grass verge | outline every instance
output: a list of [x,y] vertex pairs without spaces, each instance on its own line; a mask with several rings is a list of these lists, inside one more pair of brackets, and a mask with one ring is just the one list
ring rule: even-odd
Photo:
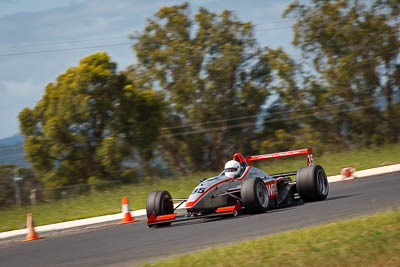
[[397,210],[359,218],[332,223],[326,225],[301,229],[272,235],[252,240],[215,248],[156,262],[145,266],[229,266],[360,266],[400,266],[400,211]]
[[[145,204],[148,193],[154,190],[167,190],[171,193],[173,197],[186,197],[199,182],[199,179],[213,176],[218,174],[218,172],[198,172],[182,177],[174,177],[162,179],[155,178],[148,181],[137,184],[118,186],[113,187],[100,191],[93,190],[91,193],[71,199],[56,200],[50,203],[43,203],[36,206],[26,206],[19,208],[14,208],[0,209],[0,232],[23,228],[26,220],[26,213],[32,212],[34,215],[35,225],[42,225],[97,216],[110,214],[121,212],[121,200],[122,196],[128,196],[131,208],[135,210],[145,208]],[[398,144],[376,148],[348,151],[337,153],[327,153],[321,156],[316,155],[315,158],[316,163],[322,165],[326,171],[328,175],[335,175],[339,173],[341,167],[350,165],[354,167],[358,170],[382,166],[384,163],[389,164],[400,163],[400,142]],[[276,173],[286,171],[294,171],[305,165],[306,160],[304,155],[295,157],[292,159],[285,159],[265,161],[258,167],[263,170],[272,173]]]

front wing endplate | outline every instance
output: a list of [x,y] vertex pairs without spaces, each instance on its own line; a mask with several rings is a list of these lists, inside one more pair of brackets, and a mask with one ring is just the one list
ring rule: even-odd
[[175,213],[171,214],[157,216],[156,217],[154,213],[148,218],[147,225],[150,227],[154,225],[157,225],[165,223],[186,221],[190,220],[207,218],[228,215],[234,215],[234,216],[238,215],[238,211],[242,210],[242,207],[239,201],[237,204],[232,206],[223,207],[217,208],[215,212],[210,214],[204,215],[193,216],[183,215],[179,215]]

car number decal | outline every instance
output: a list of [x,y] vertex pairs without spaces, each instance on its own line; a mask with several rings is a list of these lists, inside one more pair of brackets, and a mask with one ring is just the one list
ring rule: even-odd
[[199,193],[203,193],[204,192],[206,188],[196,188],[192,193],[192,194]]

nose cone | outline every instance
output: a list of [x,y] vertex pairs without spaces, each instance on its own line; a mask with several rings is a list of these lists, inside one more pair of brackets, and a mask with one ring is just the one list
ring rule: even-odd
[[212,188],[216,186],[220,181],[223,178],[225,178],[225,176],[216,176],[214,177],[208,178],[208,179],[200,183],[193,191],[189,196],[185,206],[185,208],[189,209],[192,208],[203,208],[203,199],[208,198],[206,194],[210,194]]
[[186,203],[185,208],[192,208],[196,206],[199,201],[200,197],[201,197],[202,193],[196,193],[198,192],[190,194]]

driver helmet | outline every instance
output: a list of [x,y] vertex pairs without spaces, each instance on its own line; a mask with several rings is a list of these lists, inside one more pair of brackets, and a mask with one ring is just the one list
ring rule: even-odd
[[234,160],[229,160],[225,165],[225,176],[228,178],[232,178],[239,177],[241,170],[241,168],[240,163]]

